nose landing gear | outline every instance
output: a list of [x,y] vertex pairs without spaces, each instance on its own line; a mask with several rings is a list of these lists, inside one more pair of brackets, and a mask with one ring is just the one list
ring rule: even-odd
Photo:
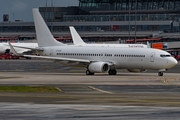
[[163,76],[163,72],[158,72],[158,76]]
[[158,76],[163,76],[163,72],[167,71],[169,69],[160,69],[158,73]]

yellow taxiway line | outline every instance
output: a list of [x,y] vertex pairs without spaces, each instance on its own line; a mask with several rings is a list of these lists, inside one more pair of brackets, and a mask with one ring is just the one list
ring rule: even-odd
[[97,91],[104,93],[110,94],[114,94],[114,93],[106,91],[96,88],[92,86],[89,86],[89,88],[90,88]]

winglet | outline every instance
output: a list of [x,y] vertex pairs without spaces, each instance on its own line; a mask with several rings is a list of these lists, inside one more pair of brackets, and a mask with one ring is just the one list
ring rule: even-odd
[[69,27],[71,34],[74,45],[79,45],[86,44],[79,35],[73,26],[71,26]]
[[9,45],[11,49],[11,52],[15,55],[19,56],[19,55],[15,50],[13,46],[12,46],[10,42],[8,42]]

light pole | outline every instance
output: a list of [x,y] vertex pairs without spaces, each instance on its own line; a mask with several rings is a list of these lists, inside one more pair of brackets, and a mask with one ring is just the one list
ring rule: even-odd
[[46,1],[46,7],[45,18],[46,24],[47,22],[48,17],[47,12],[47,0]]
[[13,12],[13,23],[14,21],[14,16],[15,16]]
[[128,3],[129,9],[129,38],[128,38],[130,41],[130,0],[129,1],[129,5]]
[[136,30],[137,24],[136,26],[137,18],[137,0],[135,2],[135,38],[134,43],[136,43],[136,32],[137,28]]
[[53,6],[54,8],[53,4],[54,2],[55,1],[51,0],[51,32],[53,32],[53,23],[52,25],[53,21],[54,10]]

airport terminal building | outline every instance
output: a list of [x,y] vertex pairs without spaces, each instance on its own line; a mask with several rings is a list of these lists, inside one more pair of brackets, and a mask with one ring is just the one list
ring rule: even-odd
[[[40,7],[39,10],[53,34],[58,40],[62,40],[66,42],[70,41],[71,37],[70,38],[69,26],[74,26],[86,42],[109,41],[118,41],[122,43],[145,43],[148,41],[153,44],[154,43],[161,43],[162,49],[170,49],[174,55],[180,54],[179,50],[180,42],[180,0],[79,0],[79,6],[61,7]],[[16,36],[20,39],[29,38],[35,38],[35,30],[33,22],[14,21],[10,21],[4,18],[2,23],[0,21],[0,32],[1,40],[6,37],[11,35]]]

